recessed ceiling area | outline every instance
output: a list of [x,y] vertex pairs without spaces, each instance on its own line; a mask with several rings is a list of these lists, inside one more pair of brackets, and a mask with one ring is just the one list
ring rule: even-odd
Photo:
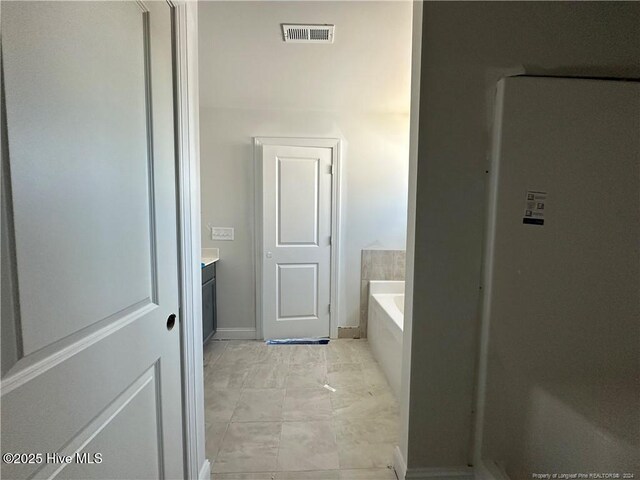
[[[408,113],[410,95],[411,1],[363,2],[359,1],[273,2],[215,1],[199,3],[199,57],[201,106],[207,108],[297,109],[310,110],[351,110]],[[336,29],[335,42],[330,44],[287,43],[283,41],[282,24],[333,24]]]

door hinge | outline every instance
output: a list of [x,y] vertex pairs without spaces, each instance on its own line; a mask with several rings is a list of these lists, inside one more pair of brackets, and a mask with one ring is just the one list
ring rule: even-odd
[[328,245],[331,246],[332,244],[332,236],[329,236],[328,239]]
[[328,313],[331,314],[331,304],[328,304]]
[[332,163],[330,166],[329,164],[328,170],[328,174],[333,175],[334,173],[334,166]]

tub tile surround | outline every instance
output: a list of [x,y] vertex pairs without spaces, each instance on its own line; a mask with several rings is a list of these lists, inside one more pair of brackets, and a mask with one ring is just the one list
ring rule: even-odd
[[405,277],[406,250],[362,250],[361,259],[361,278],[360,301],[360,326],[359,333],[362,338],[367,338],[368,318],[369,280],[381,280],[404,281]]
[[[206,446],[207,458],[213,461],[213,479],[314,479],[331,480],[364,479],[373,480],[396,479],[393,470],[387,467],[393,463],[393,451],[398,440],[398,405],[381,369],[373,358],[367,340],[340,339],[331,341],[328,345],[266,345],[260,341],[210,341],[204,351]],[[323,387],[325,383],[334,388],[335,393]]]

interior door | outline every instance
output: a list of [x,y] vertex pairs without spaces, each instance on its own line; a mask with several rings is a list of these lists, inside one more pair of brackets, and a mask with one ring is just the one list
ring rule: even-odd
[[330,148],[323,148],[277,145],[263,145],[262,203],[263,207],[262,296],[264,338],[328,337],[330,333],[330,296],[332,152]]
[[[172,67],[171,9],[165,2],[2,2],[3,101],[3,125],[3,219],[2,296],[2,340],[2,452],[44,454],[6,460],[1,465],[3,478],[130,479],[183,478],[183,467],[179,327],[170,320],[178,308],[175,172]],[[50,455],[70,455],[68,463]]]

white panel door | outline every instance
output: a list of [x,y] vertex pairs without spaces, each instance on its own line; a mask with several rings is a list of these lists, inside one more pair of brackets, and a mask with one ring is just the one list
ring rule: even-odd
[[[2,478],[154,479],[183,477],[183,465],[179,328],[168,320],[178,313],[175,171],[172,70],[171,9],[165,2],[26,2],[2,2],[3,89],[6,124],[3,134],[3,185],[9,192],[3,205],[3,244],[2,277],[3,297],[16,300],[2,305],[3,358],[2,373],[2,452],[43,453],[26,463],[1,463]],[[46,454],[72,455],[70,463],[47,462]]]
[[332,151],[328,148],[264,145],[263,150],[263,167],[262,203],[263,207],[262,296],[264,338],[318,337],[329,337],[330,328],[331,198],[332,177],[331,173]]

